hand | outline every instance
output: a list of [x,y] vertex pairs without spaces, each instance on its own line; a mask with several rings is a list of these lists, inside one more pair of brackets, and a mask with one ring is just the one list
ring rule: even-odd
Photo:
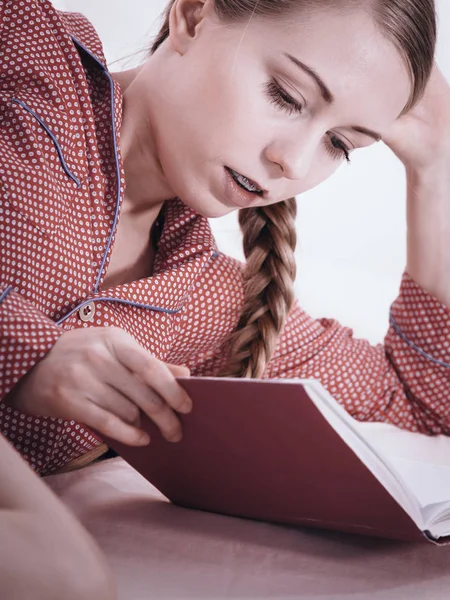
[[6,400],[13,408],[32,415],[60,418],[80,422],[111,439],[133,446],[148,444],[149,438],[139,427],[141,410],[158,425],[165,438],[173,442],[179,441],[182,435],[181,424],[174,412],[187,413],[192,409],[192,402],[187,394],[175,380],[175,376],[189,376],[188,368],[163,363],[146,351],[128,334],[119,328],[108,327],[71,330],[63,333],[51,350],[19,383]]
[[383,140],[404,164],[408,170],[419,172],[425,172],[439,165],[440,160],[444,162],[443,166],[448,169],[450,154],[450,87],[442,73],[435,63],[423,97],[412,110],[398,119],[388,133],[383,136]]

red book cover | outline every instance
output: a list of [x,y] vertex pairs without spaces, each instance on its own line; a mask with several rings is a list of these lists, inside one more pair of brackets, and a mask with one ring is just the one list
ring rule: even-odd
[[192,398],[194,406],[192,413],[180,416],[184,438],[178,443],[167,442],[152,421],[143,415],[142,428],[150,434],[151,442],[147,447],[130,447],[108,439],[109,445],[171,501],[180,506],[227,515],[283,524],[327,529],[411,541],[422,541],[427,538],[410,517],[328,422],[308,395],[306,388],[297,380],[278,381],[200,378],[179,378],[179,382]]

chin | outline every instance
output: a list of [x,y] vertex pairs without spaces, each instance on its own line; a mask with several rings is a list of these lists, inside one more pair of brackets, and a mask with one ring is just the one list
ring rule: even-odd
[[203,210],[199,208],[196,212],[207,218],[213,219],[223,217],[237,210],[237,208],[230,208],[222,205],[221,208],[215,209],[212,207],[207,207]]
[[174,171],[174,177],[171,181],[171,186],[175,197],[179,197],[187,207],[206,218],[219,218],[227,215],[239,209],[237,205],[229,205],[217,195],[221,190],[221,184],[214,181],[215,177],[211,180],[202,174],[197,177],[193,176],[183,177],[179,170]]
[[207,193],[205,193],[200,201],[199,196],[192,198],[192,195],[187,194],[178,196],[187,207],[204,217],[209,218],[219,218],[227,215],[237,210],[239,207],[230,207],[222,203],[213,196]]

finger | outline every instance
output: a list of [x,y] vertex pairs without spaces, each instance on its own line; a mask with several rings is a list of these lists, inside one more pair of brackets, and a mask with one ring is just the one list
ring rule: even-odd
[[180,365],[176,365],[169,363],[165,363],[167,367],[174,376],[175,377],[189,377],[190,375],[190,371],[188,367]]
[[147,415],[158,427],[163,435],[168,441],[177,442],[181,440],[182,436],[182,427],[180,421],[172,409],[156,391],[148,386],[141,380],[139,375],[132,373],[119,363],[114,370],[110,377],[110,384],[114,386],[120,393],[124,395]]
[[188,395],[178,383],[168,367],[137,344],[132,337],[125,334],[125,336],[121,335],[119,329],[119,335],[113,340],[112,349],[118,361],[124,366],[132,372],[137,374],[148,387],[156,392],[159,396],[165,400],[170,407],[182,413],[189,413],[192,409],[192,401]]
[[145,432],[131,425],[127,424],[117,416],[111,413],[86,399],[73,402],[71,408],[71,417],[76,421],[94,429],[100,434],[124,444],[132,446],[138,446],[147,445],[150,441],[150,436]]
[[90,388],[87,397],[90,401],[102,408],[114,414],[124,421],[137,427],[140,427],[140,415],[138,406],[132,402],[122,393],[110,385],[104,384],[96,390],[91,388]]
[[142,364],[141,369],[137,372],[144,383],[155,390],[165,401],[173,409],[181,413],[189,413],[192,409],[192,400],[184,389],[180,386],[175,377],[166,364],[151,356],[149,361],[147,356],[144,363]]

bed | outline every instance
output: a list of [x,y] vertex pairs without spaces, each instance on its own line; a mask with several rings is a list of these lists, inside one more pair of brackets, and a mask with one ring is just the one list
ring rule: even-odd
[[[292,528],[185,509],[173,505],[119,457],[97,463],[78,471],[46,477],[46,481],[53,490],[74,512],[99,543],[115,573],[119,600],[256,599],[381,599],[448,599],[450,595],[450,546],[438,547],[431,544],[412,544],[340,534],[324,531]],[[383,444],[404,452],[433,460],[433,455],[450,466],[450,438],[420,438],[422,445],[417,443],[417,436],[386,426],[383,431]]]

